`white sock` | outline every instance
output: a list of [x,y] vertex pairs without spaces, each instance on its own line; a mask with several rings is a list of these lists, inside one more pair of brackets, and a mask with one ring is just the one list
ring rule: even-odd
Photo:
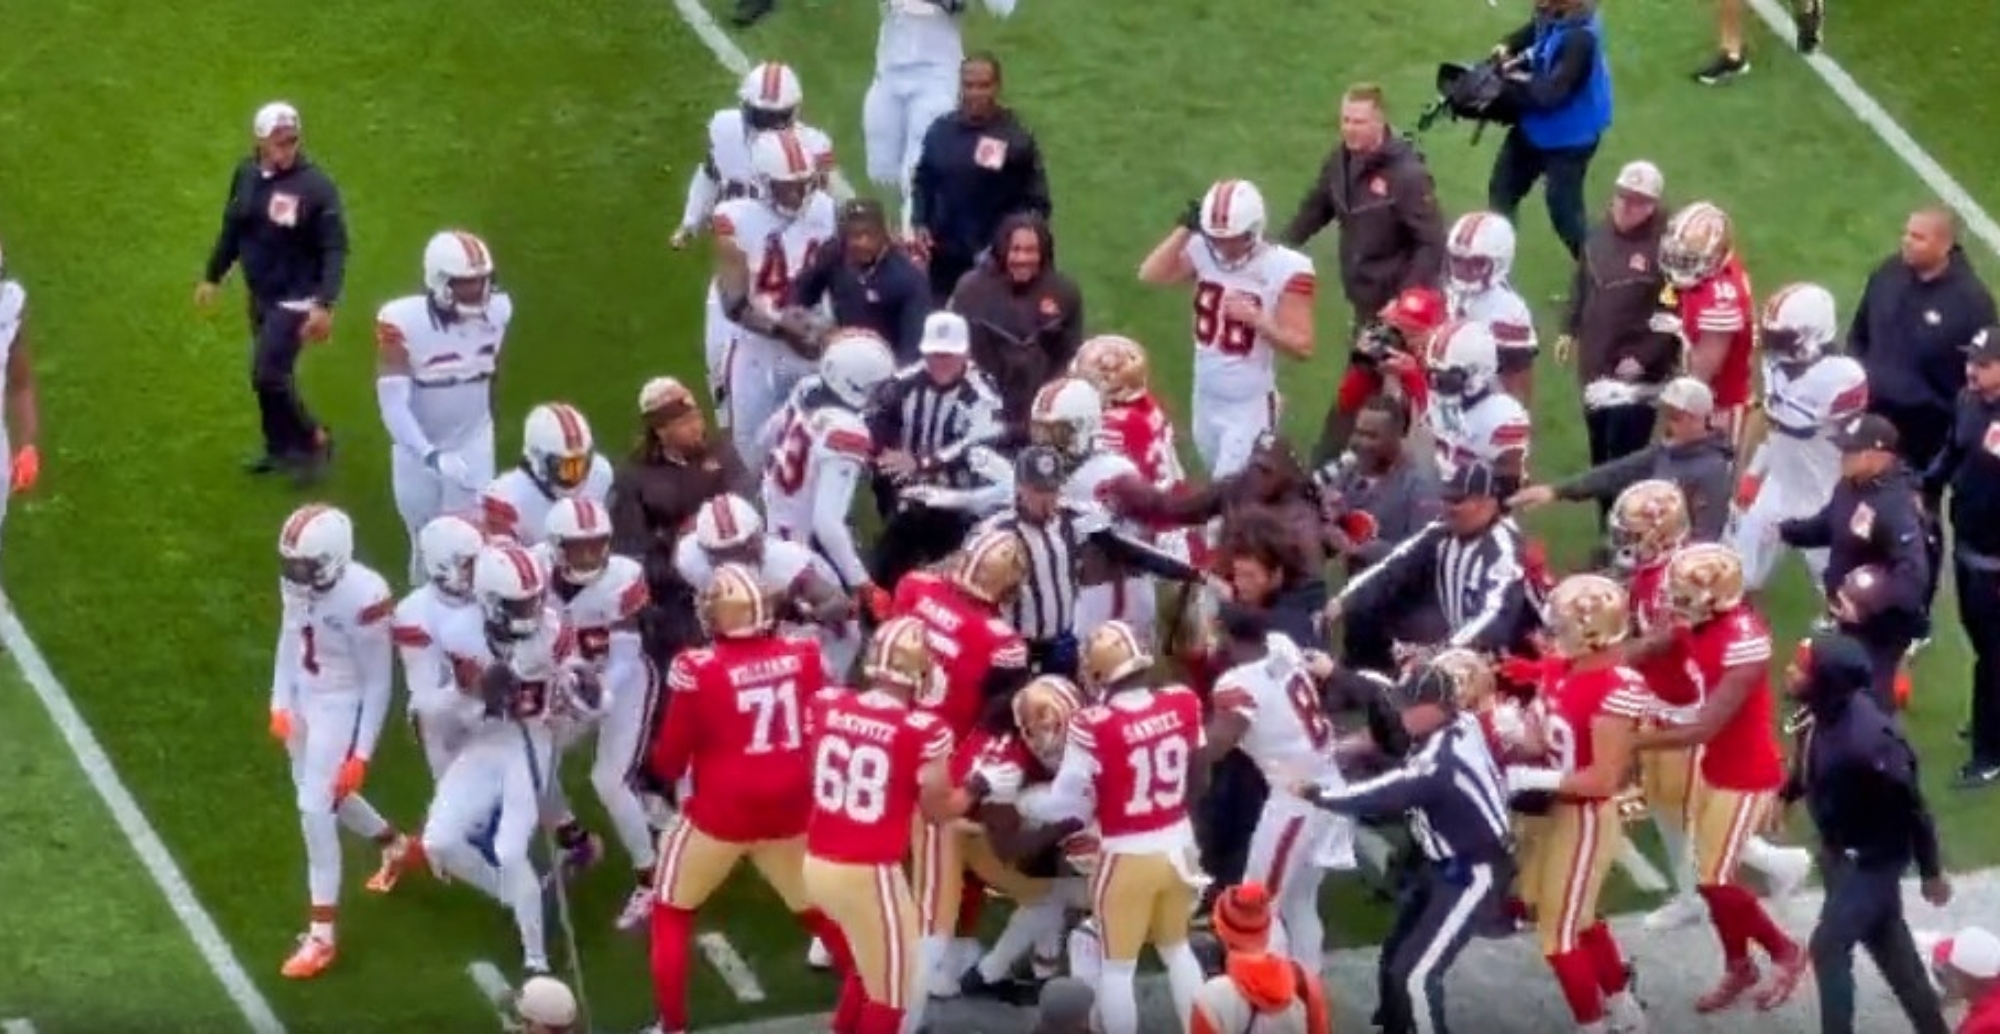
[[1204,972],[1188,944],[1184,941],[1178,944],[1157,949],[1166,970],[1177,1018],[1177,1029],[1187,1030],[1195,1005],[1196,997],[1205,981]]
[[1318,881],[1310,881],[1310,886],[1287,887],[1281,909],[1281,921],[1274,925],[1274,937],[1282,937],[1282,941],[1274,940],[1271,949],[1273,953],[1285,955],[1297,961],[1309,973],[1318,973],[1321,966],[1324,947],[1324,923],[1319,911]]
[[1059,936],[1065,917],[1061,902],[1050,897],[1031,905],[1018,907],[1009,916],[1005,926],[991,948],[977,963],[980,976],[988,982],[996,982],[1004,978],[1024,954],[1045,937]]
[[1071,931],[1067,939],[1067,955],[1070,976],[1095,988],[1098,984],[1103,964],[1102,955],[1102,945],[1093,923],[1086,921]]
[[524,860],[509,865],[499,872],[499,883],[505,902],[513,913],[522,946],[524,958],[531,962],[547,960],[544,930],[544,911],[540,881],[532,864]]
[[1135,983],[1136,961],[1106,961],[1102,963],[1097,982],[1097,1004],[1104,1034],[1139,1034],[1139,1020]]
[[339,802],[336,812],[340,826],[361,837],[374,840],[391,830],[391,825],[366,799],[357,794],[351,795]]
[[932,983],[944,969],[950,945],[950,938],[940,935],[921,935],[917,944],[916,965],[913,971],[901,1030],[906,1034],[915,1034],[921,1027],[931,993]]
[[1782,850],[1761,836],[1752,836],[1746,840],[1741,850],[1741,862],[1762,873],[1769,874],[1781,865]]
[[[332,908],[338,904],[342,877],[342,854],[337,821],[333,813],[315,812],[300,815],[308,870],[309,901],[315,908]],[[314,923],[312,933],[329,941],[332,936],[331,924]]]
[[615,765],[606,765],[601,758],[593,767],[591,775],[593,785],[611,822],[615,834],[635,869],[651,869],[656,861],[654,837],[643,806],[624,778],[624,773]]

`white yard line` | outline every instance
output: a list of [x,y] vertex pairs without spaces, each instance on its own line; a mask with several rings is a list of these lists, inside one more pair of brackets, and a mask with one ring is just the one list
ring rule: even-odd
[[20,1018],[0,1020],[0,1034],[36,1034],[36,1027],[30,1020]]
[[[13,656],[25,680],[42,703],[98,796],[103,800],[146,871],[239,1012],[256,1034],[283,1034],[285,1027],[235,956],[212,916],[202,905],[182,871],[116,771],[103,748],[16,615],[9,599],[0,591],[0,643]],[[10,1025],[6,1034],[17,1034]]]
[[745,1003],[759,1003],[766,1000],[765,992],[749,964],[735,949],[726,936],[719,932],[710,931],[697,934],[697,944],[705,957],[722,978],[738,1000]]
[[481,959],[470,964],[465,968],[468,976],[494,1011],[502,1031],[515,1032],[523,1029],[511,1005],[515,992],[514,988],[495,963]]
[[[2000,254],[2000,225],[1927,150],[1832,58],[1823,51],[1802,58],[1856,118],[1864,124],[1948,206],[1959,214],[1967,231]],[[1776,0],[1749,0],[1751,7],[1775,34],[1788,41],[1795,39],[1795,27],[1789,12]],[[1831,29],[1838,32],[1837,22]],[[681,0],[684,5],[694,0]]]

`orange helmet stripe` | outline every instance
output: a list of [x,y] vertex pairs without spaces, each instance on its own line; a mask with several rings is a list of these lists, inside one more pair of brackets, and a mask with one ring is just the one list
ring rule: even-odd
[[281,543],[287,548],[295,548],[305,528],[316,518],[330,509],[325,504],[313,503],[300,508],[289,518],[281,531]]
[[1471,213],[1459,222],[1458,231],[1451,243],[1452,247],[1460,249],[1470,248],[1476,239],[1478,234],[1484,223],[1487,216],[1483,213]]
[[463,251],[470,267],[476,270],[484,270],[490,266],[490,256],[483,242],[473,234],[461,231],[454,231],[453,235]]
[[586,533],[596,532],[601,524],[601,516],[595,502],[585,498],[578,498],[573,500],[579,530]]
[[563,435],[565,452],[574,454],[584,451],[586,442],[583,423],[581,417],[570,405],[557,403],[549,407],[555,417]]
[[795,174],[803,174],[813,172],[813,164],[797,135],[794,131],[788,129],[780,133],[779,139],[786,161],[788,169]]
[[1228,226],[1231,203],[1239,182],[1232,180],[1224,180],[1216,185],[1211,215],[1215,223],[1222,226]]
[[527,551],[516,546],[504,547],[503,553],[516,570],[523,588],[531,592],[539,591],[541,586],[541,577],[540,568],[535,560]]
[[767,62],[762,67],[762,75],[760,93],[761,98],[766,104],[775,105],[781,100],[785,66],[777,62]]
[[727,497],[718,497],[709,503],[718,534],[724,541],[733,541],[738,535],[740,531]]

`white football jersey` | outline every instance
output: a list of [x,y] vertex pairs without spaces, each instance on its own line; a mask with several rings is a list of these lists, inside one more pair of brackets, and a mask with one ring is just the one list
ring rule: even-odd
[[[613,554],[609,557],[606,569],[596,580],[576,588],[565,600],[564,590],[570,588],[559,573],[552,574],[550,585],[551,600],[561,611],[576,635],[578,655],[600,674],[604,673],[614,630],[629,625],[650,599],[641,563],[628,557]],[[546,543],[536,549],[544,570],[553,572],[555,545]]]
[[[543,541],[548,514],[561,495],[551,495],[522,465],[518,464],[496,477],[481,493],[480,506],[486,535],[510,538],[524,545],[532,546]],[[593,457],[590,471],[572,496],[606,505],[614,474],[611,464],[599,453]]]
[[[742,198],[719,203],[711,218],[714,235],[733,239],[744,254],[750,274],[751,296],[778,310],[783,307],[793,279],[812,262],[814,255],[837,236],[836,205],[829,193],[821,189],[812,193],[804,209],[792,219],[783,219],[760,199]],[[712,279],[709,286],[710,300],[719,305],[719,289]]]
[[351,560],[335,583],[323,592],[304,592],[280,580],[282,608],[281,633],[295,649],[290,672],[278,672],[279,692],[273,695],[281,701],[296,700],[300,694],[356,694],[372,688],[364,685],[369,663],[362,651],[386,648],[396,601],[386,580],[374,570]]
[[[719,196],[725,200],[757,197],[758,188],[751,160],[750,146],[755,134],[746,128],[740,107],[729,107],[717,110],[710,119],[707,132],[708,160],[719,182]],[[796,121],[792,127],[816,169],[830,169],[835,163],[833,143],[824,130]]]
[[478,708],[475,700],[459,691],[451,663],[439,644],[441,629],[457,614],[468,611],[478,614],[470,600],[454,600],[440,593],[434,585],[427,582],[408,594],[397,604],[393,615],[392,636],[399,650],[409,695],[407,707],[410,712],[469,709],[468,718],[477,716]]
[[1830,438],[1835,427],[1865,409],[1869,398],[1866,375],[1859,362],[1846,356],[1826,355],[1804,369],[1788,372],[1782,365],[1767,360],[1764,367],[1764,411],[1768,427],[1761,467],[1767,483],[1798,499],[1823,500],[1830,498],[1840,476],[1840,451]]
[[492,420],[490,390],[512,314],[511,297],[498,289],[491,293],[484,317],[441,320],[430,298],[423,295],[406,296],[387,303],[377,313],[376,333],[378,345],[399,346],[407,352],[414,388],[410,406],[427,439],[442,449],[459,447]]
[[[825,579],[827,585],[836,586],[841,583],[826,561],[806,545],[766,535],[762,545],[761,562],[753,566],[760,586],[768,596],[781,598],[790,595],[809,571]],[[715,565],[708,552],[700,547],[693,535],[683,535],[676,542],[674,560],[676,569],[684,581],[699,594],[713,581]]]
[[841,519],[846,519],[854,488],[863,480],[874,450],[869,430],[861,415],[839,406],[826,405],[808,411],[789,406],[781,415],[779,432],[762,474],[762,495],[769,532],[777,538],[810,547],[818,506],[839,506]]
[[1258,766],[1272,787],[1291,785],[1302,779],[1321,782],[1341,776],[1331,751],[1335,731],[1323,711],[1317,689],[1304,670],[1291,672],[1287,678],[1273,673],[1269,661],[1259,660],[1232,667],[1218,679],[1212,697],[1216,708],[1238,714],[1249,723],[1238,748]]
[[1191,236],[1184,250],[1196,274],[1193,296],[1193,320],[1195,393],[1224,398],[1254,398],[1276,390],[1273,346],[1255,327],[1227,319],[1223,314],[1225,297],[1234,292],[1254,295],[1267,314],[1273,312],[1285,294],[1304,295],[1309,301],[1317,290],[1313,261],[1303,253],[1269,241],[1242,267],[1231,270],[1221,268],[1204,239]]
[[1114,483],[1129,478],[1143,482],[1143,477],[1135,464],[1126,456],[1117,452],[1098,451],[1086,458],[1070,475],[1064,483],[1061,494],[1063,499],[1085,507],[1103,510],[1108,516],[1109,490]]
[[[473,713],[483,714],[480,682],[485,671],[496,663],[506,663],[521,682],[541,684],[544,694],[540,706],[516,715],[540,730],[559,730],[592,718],[608,699],[600,701],[599,709],[588,708],[566,690],[566,668],[578,661],[576,635],[555,605],[544,607],[540,629],[528,638],[496,650],[486,631],[483,611],[477,606],[451,611],[441,620],[436,642],[454,670],[454,680],[460,690],[477,703]],[[511,721],[491,720],[478,723],[477,732],[481,736],[518,737]]]
[[1538,344],[1532,313],[1524,298],[1507,283],[1495,283],[1483,291],[1475,293],[1446,292],[1450,318],[1457,320],[1470,320],[1486,323],[1501,349],[1535,350]]
[[1449,479],[1461,465],[1474,463],[1495,464],[1504,453],[1519,450],[1525,467],[1531,435],[1530,413],[1516,399],[1498,390],[1490,390],[1469,408],[1434,395],[1424,417],[1433,434],[1437,452],[1437,470],[1442,479]]
[[11,455],[5,410],[7,391],[7,374],[13,349],[25,320],[27,293],[22,285],[12,280],[0,280],[0,454]]

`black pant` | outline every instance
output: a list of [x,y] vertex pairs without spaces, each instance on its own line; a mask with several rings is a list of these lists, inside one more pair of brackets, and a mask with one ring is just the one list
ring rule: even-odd
[[[1595,467],[1640,451],[1652,442],[1658,412],[1652,405],[1629,405],[1584,411],[1590,466]],[[1601,498],[1598,502],[1601,522],[1608,515],[1612,500]]]
[[[1955,414],[1948,408],[1900,405],[1871,399],[1869,410],[1889,420],[1898,432],[1897,454],[1911,470],[1920,473],[1927,469],[1943,449],[1952,429]],[[1941,578],[1943,554],[1943,535],[1934,530],[1926,542],[1931,576],[1925,594],[1926,610],[1933,603]],[[1934,519],[1942,514],[1943,492],[1941,487],[1936,493],[1925,493],[1924,501],[1927,511]]]
[[888,513],[883,531],[872,558],[872,573],[877,585],[892,589],[904,574],[918,567],[945,558],[962,544],[972,522],[959,512],[918,506]]
[[1052,639],[1033,639],[1026,641],[1030,669],[1037,674],[1055,675],[1074,680],[1077,676],[1079,657],[1079,644],[1074,634],[1065,634]]
[[1584,196],[1586,173],[1599,145],[1595,142],[1582,147],[1547,149],[1536,147],[1518,127],[1511,129],[1503,140],[1489,182],[1489,209],[1517,224],[1516,210],[1539,178],[1546,177],[1546,199],[1552,226],[1574,259],[1580,257],[1588,226]]
[[960,279],[977,264],[978,258],[976,254],[963,254],[953,251],[942,251],[934,250],[929,259],[927,272],[934,304],[941,307],[947,304],[953,294]]
[[2000,572],[1969,564],[1961,558],[1953,561],[1960,619],[1974,656],[1970,716],[1972,761],[1982,767],[2000,764]]
[[1207,793],[1198,807],[1197,835],[1204,870],[1213,877],[1217,886],[1233,885],[1244,880],[1250,845],[1270,789],[1255,763],[1240,750],[1233,750],[1219,759],[1213,768]]
[[1915,945],[1904,916],[1899,881],[1901,865],[1860,866],[1843,856],[1823,857],[1827,894],[1809,944],[1819,999],[1822,1034],[1853,1034],[1856,992],[1853,974],[1853,948],[1859,944],[1868,952],[1918,1034],[1944,1034],[1948,1030],[1925,963]]
[[1394,923],[1381,948],[1378,965],[1378,1009],[1374,1022],[1386,1034],[1407,1034],[1416,1030],[1418,1009],[1428,1018],[1428,1029],[1443,1034],[1447,1029],[1444,993],[1446,973],[1471,940],[1494,927],[1502,915],[1504,899],[1513,875],[1507,864],[1425,863],[1401,889]]
[[274,301],[252,299],[249,312],[253,346],[250,367],[250,382],[258,404],[265,454],[278,459],[300,459],[311,453],[317,444],[319,425],[307,409],[296,385],[295,368],[303,344],[301,335],[306,313],[282,308]]

